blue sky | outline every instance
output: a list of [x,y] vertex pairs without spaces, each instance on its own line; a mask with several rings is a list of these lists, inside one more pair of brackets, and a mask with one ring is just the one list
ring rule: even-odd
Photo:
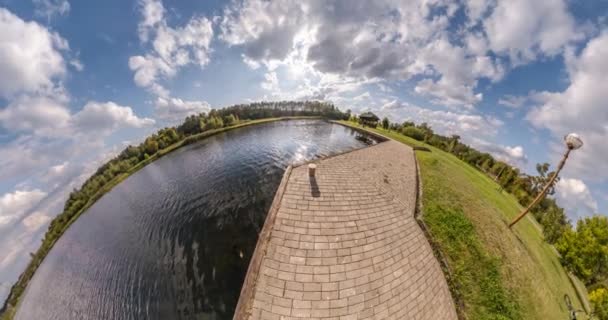
[[102,163],[130,143],[136,143],[158,128],[176,123],[188,115],[243,102],[261,100],[324,99],[357,113],[370,110],[396,121],[425,121],[442,134],[461,134],[463,141],[532,173],[537,162],[556,163],[564,149],[561,137],[570,131],[580,133],[586,145],[571,155],[555,195],[572,220],[593,214],[608,212],[608,104],[608,1],[521,0],[343,1],[144,1],[0,0],[0,253],[0,299],[28,261],[28,253],[35,250],[50,220],[59,213],[69,191],[81,184]]

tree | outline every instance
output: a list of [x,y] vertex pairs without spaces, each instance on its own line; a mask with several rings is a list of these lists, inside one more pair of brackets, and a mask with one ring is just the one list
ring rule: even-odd
[[430,126],[425,122],[424,122],[417,126],[418,130],[419,129],[423,132],[424,136],[424,141],[428,141],[434,134],[434,132]]
[[144,149],[146,153],[146,154],[151,155],[155,154],[158,150],[159,148],[158,142],[152,137],[149,138],[145,140]]
[[608,217],[602,216],[595,216],[590,218],[586,218],[579,220],[575,231],[566,231],[556,245],[556,248],[561,255],[562,264],[580,278],[588,285],[600,282],[608,278]]
[[453,136],[452,134],[450,141],[451,139],[450,148],[449,152],[452,153],[456,145],[458,144],[461,137],[458,135],[454,134]]
[[382,121],[382,126],[385,130],[389,129],[390,123],[388,118],[386,117],[384,117]]
[[203,131],[211,130],[221,128],[224,126],[223,120],[220,118],[216,116],[210,116],[205,122]]
[[557,242],[563,235],[566,231],[571,229],[570,223],[564,213],[564,210],[556,205],[553,199],[546,199],[551,201],[552,203],[546,211],[540,217],[540,219],[537,219],[543,227],[543,232],[545,239],[548,243],[553,244]]
[[608,290],[604,288],[599,288],[589,293],[589,299],[593,306],[593,313],[597,319],[602,320],[608,320]]
[[226,116],[223,118],[223,122],[225,126],[231,126],[237,123],[237,121],[234,115],[233,114],[229,114],[231,115]]

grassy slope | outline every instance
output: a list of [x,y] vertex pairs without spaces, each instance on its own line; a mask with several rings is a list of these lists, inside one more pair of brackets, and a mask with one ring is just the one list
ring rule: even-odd
[[[283,120],[310,119],[316,119],[320,117],[310,117],[302,116],[300,117],[292,117],[270,118],[248,121],[244,121],[236,125],[228,127],[206,131],[186,138],[175,143],[164,149],[160,150],[149,158],[140,162],[132,167],[126,172],[115,177],[101,188],[63,227],[59,236],[53,240],[44,256],[50,251],[56,242],[67,229],[91,206],[100,198],[114,187],[139,170],[149,164],[161,157],[181,147],[203,139],[216,134],[234,129],[251,125]],[[24,272],[17,282],[25,288],[33,276],[35,271],[42,262],[44,258],[35,264],[30,263]],[[9,305],[3,314],[0,314],[0,320],[11,320],[16,313],[17,307]],[[22,293],[19,293],[17,299],[19,301]]]
[[[524,219],[510,232],[506,223],[517,214],[521,208],[515,198],[505,192],[498,192],[499,186],[484,174],[450,154],[425,144],[432,152],[416,152],[421,172],[422,184],[423,218],[436,242],[447,258],[453,273],[456,286],[465,305],[465,313],[468,319],[501,319],[500,314],[506,318],[535,319],[568,319],[562,296],[567,293],[579,308],[580,303],[574,290],[552,247],[543,241],[540,226],[531,218]],[[380,129],[375,131],[411,146],[424,144],[404,136]]]

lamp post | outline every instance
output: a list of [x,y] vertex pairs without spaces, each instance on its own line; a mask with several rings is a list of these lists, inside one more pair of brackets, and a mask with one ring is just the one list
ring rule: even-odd
[[549,189],[553,184],[559,173],[563,167],[571,151],[578,149],[583,146],[583,142],[579,136],[575,133],[570,133],[564,137],[564,139],[567,149],[556,170],[551,177],[548,182],[534,200],[530,203],[528,207],[521,212],[509,225],[509,229],[510,228],[523,218],[527,214],[531,208],[539,202],[545,195]]

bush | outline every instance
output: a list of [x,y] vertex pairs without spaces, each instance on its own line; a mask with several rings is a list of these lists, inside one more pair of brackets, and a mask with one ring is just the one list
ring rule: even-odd
[[589,294],[589,299],[593,306],[593,311],[596,318],[600,320],[608,320],[608,290],[604,288],[600,288],[593,291]]
[[419,141],[423,141],[424,139],[424,132],[421,130],[415,127],[405,127],[404,129],[403,127],[402,133],[407,136]]

